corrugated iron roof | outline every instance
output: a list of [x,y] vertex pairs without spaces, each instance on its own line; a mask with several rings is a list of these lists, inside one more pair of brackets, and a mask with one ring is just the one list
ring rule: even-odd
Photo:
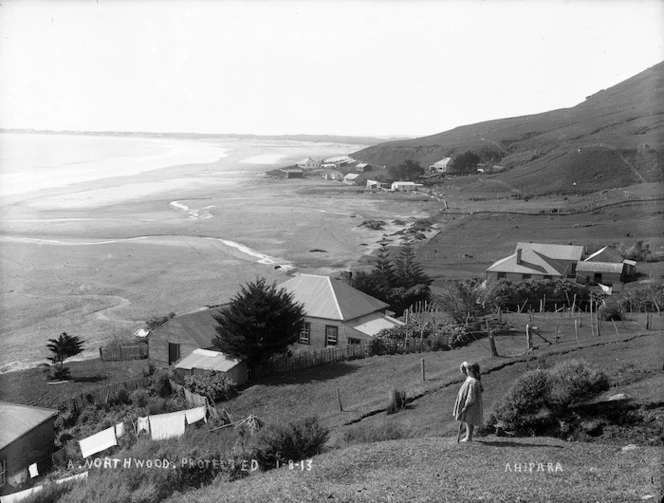
[[386,309],[389,305],[358,290],[345,283],[332,279],[327,276],[301,274],[280,285],[291,293],[295,301],[304,305],[305,314],[312,317],[335,320],[347,321],[378,311]]
[[432,164],[431,166],[444,167],[446,167],[449,163],[451,161],[451,157],[446,157]]
[[575,261],[581,260],[584,252],[584,246],[564,245],[541,243],[530,243],[520,242],[516,244],[515,253],[517,249],[528,250],[532,250],[552,259],[558,260]]
[[379,313],[373,313],[366,316],[363,316],[353,321],[350,325],[353,328],[369,336],[375,336],[382,330],[404,325],[404,323],[387,315]]
[[536,251],[527,249],[522,251],[521,256],[521,263],[517,265],[517,253],[497,261],[486,270],[492,272],[496,272],[545,275],[552,276],[562,276],[567,268],[559,262]]
[[621,254],[616,250],[607,246],[606,246],[587,257],[584,261],[589,262],[591,261],[596,262],[609,262],[618,263],[623,262],[623,258]]
[[370,164],[361,162],[356,165],[357,168],[364,168],[368,166]]
[[189,370],[194,368],[198,369],[214,371],[227,372],[239,364],[241,360],[231,358],[220,352],[202,349],[195,349],[192,353],[185,357],[175,364],[175,368],[180,368]]
[[156,329],[151,336],[153,338],[158,336],[154,334],[162,332],[185,334],[191,338],[200,348],[208,348],[214,345],[213,341],[217,334],[215,328],[218,324],[214,317],[219,314],[219,308],[212,308],[199,311],[174,317],[165,324]]
[[588,262],[584,261],[578,263],[576,269],[576,273],[583,272],[605,272],[616,273],[621,274],[625,266],[626,265],[621,262],[616,263],[612,262]]
[[58,410],[37,407],[0,401],[0,450],[24,435],[50,418],[58,414]]
[[357,179],[360,175],[356,173],[350,173],[346,175],[345,174],[344,179],[353,180]]

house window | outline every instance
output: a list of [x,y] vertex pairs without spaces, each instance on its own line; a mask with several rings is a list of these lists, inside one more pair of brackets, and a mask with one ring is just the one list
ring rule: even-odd
[[310,344],[310,341],[311,327],[309,322],[304,322],[299,336],[299,343],[302,344]]
[[523,280],[530,279],[531,279],[532,275],[530,274],[523,274],[522,277]]
[[497,279],[505,279],[506,277],[506,273],[504,272],[498,272],[497,275]]
[[169,353],[168,360],[168,364],[170,365],[180,360],[180,344],[170,343],[169,343],[168,347]]
[[7,475],[6,460],[4,459],[0,459],[0,487],[4,487],[6,483]]
[[338,337],[338,326],[333,326],[325,325],[325,342],[326,346],[333,346],[337,345]]
[[348,340],[348,344],[351,345],[357,345],[361,344],[361,340],[357,338],[350,338],[349,336]]

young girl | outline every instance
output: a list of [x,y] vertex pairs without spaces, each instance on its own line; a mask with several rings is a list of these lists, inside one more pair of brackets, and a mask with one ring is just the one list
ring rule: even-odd
[[475,426],[480,426],[483,421],[483,411],[482,396],[483,388],[481,382],[479,365],[476,363],[468,364],[465,361],[461,366],[461,370],[467,377],[460,389],[454,407],[454,418],[466,424],[466,435],[461,441],[467,442],[472,441],[473,431]]

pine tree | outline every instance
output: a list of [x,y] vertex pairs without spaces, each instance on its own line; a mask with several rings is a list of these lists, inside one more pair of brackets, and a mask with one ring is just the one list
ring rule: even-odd
[[394,266],[388,246],[387,241],[383,241],[379,243],[381,247],[376,251],[375,266],[372,272],[376,274],[381,281],[388,285],[392,284],[394,280]]
[[77,355],[83,351],[83,340],[77,336],[71,336],[64,332],[56,339],[49,339],[47,347],[54,355],[46,358],[56,366],[55,371],[51,373],[51,378],[56,379],[67,379],[70,373],[68,368],[64,368],[64,361],[68,358]]
[[278,289],[276,284],[266,285],[265,277],[242,286],[241,291],[232,298],[229,306],[223,308],[215,319],[219,324],[216,328],[215,346],[222,352],[232,357],[247,361],[250,366],[265,360],[273,355],[286,353],[289,345],[295,343],[302,325],[304,314],[303,306],[293,301],[292,295],[284,289]]
[[394,277],[393,286],[406,289],[412,288],[418,285],[425,285],[428,287],[432,281],[422,270],[420,265],[415,260],[415,254],[410,241],[406,241],[401,248],[398,256],[394,262]]

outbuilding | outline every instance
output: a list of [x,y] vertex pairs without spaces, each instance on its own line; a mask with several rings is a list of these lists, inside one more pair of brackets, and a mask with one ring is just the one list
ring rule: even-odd
[[42,473],[52,465],[51,456],[54,451],[54,424],[58,410],[0,401],[0,489],[4,489],[7,484],[18,486],[21,481],[27,480],[29,467],[34,464],[37,472]]
[[423,184],[419,184],[411,181],[396,181],[391,184],[391,190],[396,191],[409,192],[417,190],[421,187],[423,187]]
[[188,375],[199,375],[206,372],[212,372],[221,373],[225,375],[237,385],[244,384],[248,379],[248,370],[246,361],[231,358],[219,351],[203,349],[196,349],[192,353],[185,357],[175,364],[175,372],[181,379]]

